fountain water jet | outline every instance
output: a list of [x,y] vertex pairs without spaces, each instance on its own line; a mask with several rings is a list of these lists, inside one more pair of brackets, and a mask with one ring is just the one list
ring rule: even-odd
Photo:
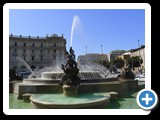
[[23,65],[33,74],[33,72],[29,65],[26,63],[26,61],[19,57],[16,57],[16,59],[18,63],[18,64],[22,64]]
[[72,25],[71,34],[70,47],[72,47],[73,35],[74,32],[77,27],[80,26],[80,20],[78,16],[74,16]]

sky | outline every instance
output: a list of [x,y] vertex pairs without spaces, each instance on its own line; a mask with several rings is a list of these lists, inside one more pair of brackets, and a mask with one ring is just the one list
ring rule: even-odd
[[60,36],[63,34],[67,42],[66,47],[68,51],[71,43],[71,32],[73,20],[76,15],[78,19],[75,20],[76,23],[74,28],[72,42],[72,48],[74,49],[76,56],[83,55],[87,53],[100,53],[106,54],[114,50],[128,50],[133,49],[138,47],[138,39],[140,45],[145,45],[145,9],[42,9],[10,9],[9,14],[9,34],[27,36],[32,36],[36,37],[37,36],[44,37],[48,34],[50,36],[55,33]]

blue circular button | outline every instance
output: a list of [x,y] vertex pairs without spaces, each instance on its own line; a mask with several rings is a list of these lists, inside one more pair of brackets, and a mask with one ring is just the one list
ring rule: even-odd
[[137,102],[140,107],[145,110],[149,110],[154,108],[156,106],[158,99],[157,94],[152,90],[148,90],[144,89],[140,91],[137,95]]

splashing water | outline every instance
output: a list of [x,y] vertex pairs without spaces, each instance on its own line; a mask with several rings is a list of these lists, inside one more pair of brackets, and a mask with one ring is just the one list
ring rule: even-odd
[[[114,74],[110,72],[107,68],[102,65],[96,63],[88,62],[89,63],[82,64],[78,64],[78,66],[80,73],[79,71],[79,76],[82,80],[85,79],[94,79],[111,78],[116,78],[118,74],[116,73]],[[56,66],[51,66],[49,67],[44,67],[43,69],[36,71],[34,71],[34,77],[38,79],[46,80],[50,79],[54,80],[58,80],[62,79],[62,78],[64,74],[62,70],[60,68],[58,71]],[[33,75],[32,75],[28,78],[33,78]]]
[[[97,72],[98,77],[99,76],[101,76],[103,78],[117,77],[117,74],[112,74],[107,68],[102,65],[96,63],[90,62],[84,64],[83,65],[79,64],[80,73],[83,72],[81,73],[86,72],[86,73],[89,72]],[[93,76],[89,77],[92,78],[96,78]],[[96,75],[96,74],[94,74],[92,75]]]
[[16,59],[19,65],[24,65],[27,69],[28,70],[33,74],[33,72],[29,65],[27,64],[25,60],[24,60],[20,57],[16,57]]
[[80,22],[81,23],[79,18],[76,14],[76,16],[74,16],[72,26],[71,32],[71,36],[70,47],[72,47],[73,35],[75,29],[79,26],[80,26]]
[[42,78],[43,80],[43,75],[44,77],[43,73],[48,73],[46,72],[51,73],[51,72],[54,73],[52,72],[56,73],[60,72],[61,74],[62,71],[60,67],[59,66],[59,65],[54,66],[56,65],[46,66],[44,64],[45,67],[41,69],[38,69],[34,71],[34,74],[32,74],[27,78]]

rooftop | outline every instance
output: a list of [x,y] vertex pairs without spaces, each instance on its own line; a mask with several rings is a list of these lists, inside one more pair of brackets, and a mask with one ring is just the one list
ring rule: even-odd
[[36,36],[37,37],[33,36],[28,35],[30,36],[15,35],[11,34],[10,33],[9,37],[14,38],[21,38],[34,39],[41,39],[54,38],[63,38],[63,34],[60,36],[56,35],[58,34],[53,34],[50,36],[46,35],[46,37],[42,37]]
[[141,47],[129,50],[132,52],[138,51],[139,50],[145,48],[145,45],[141,45]]

